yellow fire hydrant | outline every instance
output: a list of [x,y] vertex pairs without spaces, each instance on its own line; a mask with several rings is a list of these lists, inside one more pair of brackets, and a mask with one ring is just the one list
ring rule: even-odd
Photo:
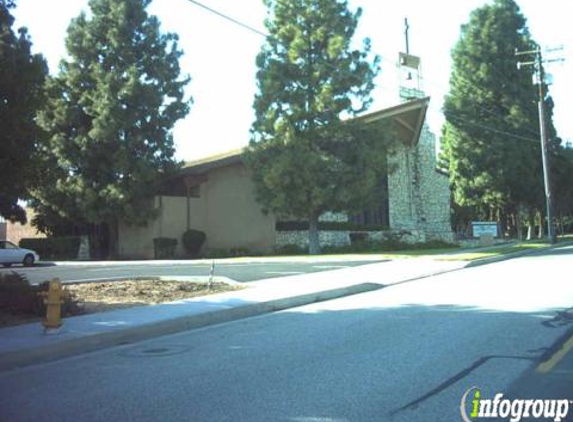
[[69,295],[68,291],[63,289],[61,281],[56,278],[49,282],[49,287],[48,291],[38,293],[38,295],[44,298],[44,303],[46,306],[46,316],[42,323],[46,333],[52,332],[56,332],[58,328],[62,326],[61,311],[61,306],[64,302],[64,299]]

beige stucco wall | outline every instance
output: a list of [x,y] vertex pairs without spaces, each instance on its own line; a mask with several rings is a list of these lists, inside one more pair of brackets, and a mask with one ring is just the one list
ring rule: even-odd
[[[275,219],[273,215],[264,215],[256,201],[254,187],[249,173],[241,163],[209,170],[208,181],[200,185],[200,198],[190,198],[190,228],[204,231],[207,237],[204,249],[228,249],[241,247],[251,250],[268,250],[276,244]],[[187,226],[187,206],[185,197],[171,197],[163,196],[155,198],[155,205],[160,211],[158,218],[144,227],[120,225],[119,232],[120,254],[126,258],[153,258],[153,237],[169,237],[178,239],[177,256],[185,256],[181,241],[181,237]]]
[[247,248],[251,250],[268,250],[276,244],[275,217],[272,215],[263,215],[260,205],[256,202],[255,189],[249,172],[241,163],[230,166],[222,167],[209,172],[209,179],[205,186],[206,205],[207,249],[228,249],[238,247]]
[[155,236],[155,226],[152,222],[145,226],[135,226],[123,224],[120,224],[118,230],[118,246],[120,258],[153,258],[153,242],[152,240]]

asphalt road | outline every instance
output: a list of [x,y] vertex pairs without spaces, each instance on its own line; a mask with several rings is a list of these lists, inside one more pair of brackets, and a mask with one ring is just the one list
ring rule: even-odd
[[[28,268],[18,266],[0,269],[0,273],[11,271],[15,271],[23,274],[34,284],[57,277],[64,282],[104,279],[123,277],[167,276],[209,276],[211,264],[205,261],[176,261],[168,263],[163,263],[159,261],[118,264],[113,262],[94,265],[85,264],[79,265],[54,265],[46,264]],[[351,267],[381,261],[379,260],[367,260],[345,261],[338,259],[329,260],[325,259],[301,261],[289,261],[285,259],[275,262],[236,262],[216,263],[215,268],[215,275],[227,277],[239,282],[246,282],[269,278],[300,274]]]
[[[359,421],[461,421],[460,402],[466,390],[479,386],[483,398],[493,398],[497,392],[509,396],[522,388],[535,398],[544,382],[562,380],[550,397],[573,399],[572,366],[566,366],[568,355],[555,364],[554,369],[532,381],[530,375],[542,359],[556,359],[557,342],[572,334],[573,285],[570,274],[573,262],[573,246],[534,256],[478,267],[390,287],[378,291],[174,335],[0,374],[0,418],[3,422],[160,421],[172,422],[191,421],[265,421],[324,422]],[[573,421],[573,408],[567,420]]]

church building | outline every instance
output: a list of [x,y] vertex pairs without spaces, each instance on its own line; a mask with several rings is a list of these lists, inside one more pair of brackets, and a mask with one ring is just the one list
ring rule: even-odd
[[[308,235],[305,230],[284,230],[275,215],[263,213],[256,200],[255,189],[250,173],[242,161],[242,149],[187,163],[174,180],[155,196],[155,205],[159,212],[158,217],[143,227],[121,224],[119,228],[119,254],[126,258],[154,258],[153,239],[161,236],[178,239],[176,255],[185,256],[180,236],[189,228],[206,232],[205,250],[268,252],[287,245],[307,246]],[[351,243],[351,233],[361,232],[360,225],[365,227],[364,236],[373,240],[381,240],[390,236],[406,242],[422,242],[432,240],[453,241],[450,219],[450,193],[448,177],[437,169],[436,140],[426,123],[426,114],[430,101],[420,89],[420,59],[408,53],[400,53],[398,69],[401,73],[400,104],[357,117],[366,124],[381,122],[390,123],[399,144],[388,158],[390,171],[384,181],[386,193],[380,200],[380,206],[357,215],[347,215],[339,213],[325,213],[320,221],[352,222],[352,230],[321,230],[320,235],[321,245],[345,245]],[[374,225],[380,229],[371,230]]]

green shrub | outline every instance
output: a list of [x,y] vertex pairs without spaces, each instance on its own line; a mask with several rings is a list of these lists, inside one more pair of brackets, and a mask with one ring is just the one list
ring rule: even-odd
[[[37,285],[30,285],[28,280],[23,275],[13,272],[0,274],[0,310],[14,314],[39,316],[44,317],[46,313],[46,308],[44,304],[43,298],[38,296],[38,293],[49,289],[49,282],[47,281]],[[81,314],[81,309],[78,304],[77,299],[74,295],[69,295],[64,298],[62,306],[62,316]]]
[[350,240],[351,244],[363,243],[367,241],[368,241],[368,234],[364,232],[353,232],[349,233],[349,235]]
[[225,258],[230,257],[230,251],[226,249],[210,249],[205,253],[204,254],[204,258],[210,259],[214,259]]
[[164,237],[153,238],[154,248],[154,255],[155,259],[170,259],[174,258],[177,244],[177,239]]
[[350,245],[338,246],[326,245],[322,247],[322,254],[343,254],[356,253],[373,252],[378,249],[376,249],[373,242],[367,241],[362,242],[358,242]]
[[210,249],[204,254],[204,258],[210,259],[227,258],[233,257],[256,256],[264,256],[265,254],[258,251],[253,251],[247,248],[243,247],[236,247],[229,249]]
[[417,243],[413,245],[409,245],[414,249],[438,249],[459,248],[459,245],[448,242],[441,240],[429,240],[429,241]]
[[407,243],[401,240],[401,234],[394,233],[390,235],[385,239],[376,241],[368,240],[357,241],[345,246],[327,246],[323,247],[323,253],[341,254],[346,253],[363,253],[365,252],[374,253],[400,251],[430,249],[438,249],[457,248],[460,246],[440,240],[431,240],[426,242],[412,243]]
[[80,236],[66,236],[68,237],[36,238],[25,238],[20,240],[19,245],[22,248],[31,249],[37,252],[42,260],[53,260],[76,259],[78,252],[81,240]]
[[[348,222],[324,221],[326,222],[318,222],[318,230],[341,231],[381,231],[388,230],[389,226],[379,225],[365,225]],[[277,231],[300,231],[309,229],[309,223],[304,221],[277,221],[275,227]]]
[[241,257],[257,255],[257,254],[245,247],[234,247],[229,250],[231,258],[232,257]]
[[188,253],[194,256],[198,255],[200,250],[206,239],[206,234],[202,231],[190,229],[183,233],[182,238],[182,243],[187,253]]
[[301,247],[295,244],[286,244],[288,245],[276,246],[274,249],[275,254],[278,255],[304,255],[308,254],[308,249],[306,248]]

